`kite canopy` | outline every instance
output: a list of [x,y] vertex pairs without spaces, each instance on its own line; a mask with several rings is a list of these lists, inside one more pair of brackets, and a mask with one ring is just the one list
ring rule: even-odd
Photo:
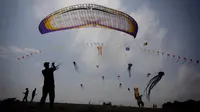
[[117,10],[94,4],[77,4],[79,5],[75,5],[64,8],[54,12],[46,17],[42,20],[39,26],[39,30],[41,34],[49,33],[50,32],[64,30],[77,28],[94,27],[98,27],[110,29],[120,31],[132,35],[135,39],[138,31],[138,25],[136,21],[130,16],[129,15]]

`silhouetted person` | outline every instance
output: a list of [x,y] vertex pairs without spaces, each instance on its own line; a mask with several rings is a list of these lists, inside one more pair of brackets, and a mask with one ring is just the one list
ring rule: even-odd
[[55,66],[53,61],[52,66],[53,67],[49,68],[49,62],[45,62],[44,65],[45,69],[41,71],[43,72],[42,73],[44,77],[44,83],[42,91],[42,97],[40,102],[42,106],[44,103],[45,103],[47,95],[49,94],[50,106],[52,108],[54,104],[55,95],[55,91],[54,78],[54,70],[55,72],[58,68],[58,64],[57,66]]
[[142,95],[139,95],[137,98],[137,102],[139,107],[143,107],[144,105],[143,101],[142,100]]
[[23,93],[24,95],[23,102],[26,101],[24,102],[28,102],[27,98],[28,98],[29,91],[27,87],[25,90],[27,90]]
[[36,92],[36,88],[35,88],[32,93],[32,97],[31,101],[32,103],[35,96],[36,94],[37,96]]

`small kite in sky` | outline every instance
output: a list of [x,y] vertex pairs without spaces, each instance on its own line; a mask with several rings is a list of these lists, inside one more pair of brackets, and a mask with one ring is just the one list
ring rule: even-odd
[[102,76],[102,80],[104,80],[104,76]]
[[148,77],[152,74],[150,73],[148,73],[147,76]]
[[145,95],[146,93],[146,97],[149,101],[150,99],[150,95],[151,91],[156,84],[158,83],[165,74],[165,73],[161,71],[161,72],[158,73],[158,75],[154,76],[149,82],[145,90],[144,91]]
[[168,58],[170,55],[171,54],[167,54]]
[[31,52],[31,53],[18,58],[18,60],[23,59],[21,58],[25,59],[26,57],[30,57],[30,55],[38,54],[42,52],[40,51],[34,51],[36,52]]
[[193,61],[194,60],[190,59],[189,63],[192,63]]
[[130,50],[130,47],[126,47],[125,50],[128,51]]
[[81,88],[84,89],[84,88],[83,84],[80,84]]
[[120,89],[122,87],[122,83],[120,83],[119,85]]
[[102,46],[99,46],[97,47],[98,51],[98,55],[101,55],[102,57]]
[[185,61],[186,63],[187,58],[184,57],[183,60],[182,65]]
[[130,91],[130,88],[128,88],[128,91]]
[[131,70],[132,64],[130,62],[128,65],[127,71],[128,69],[129,77],[131,77]]
[[73,63],[74,67],[77,72],[80,72],[79,68],[75,61]]
[[177,62],[179,62],[179,61],[181,58],[179,55],[178,58]]
[[142,46],[147,46],[149,44],[146,42],[142,44],[144,45]]
[[118,75],[118,81],[120,79],[120,75]]

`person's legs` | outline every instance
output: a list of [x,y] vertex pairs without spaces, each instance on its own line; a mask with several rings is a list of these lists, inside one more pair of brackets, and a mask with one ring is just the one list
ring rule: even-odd
[[137,102],[139,107],[140,107],[140,103],[138,102]]
[[43,105],[44,104],[48,93],[48,88],[44,86],[43,85],[42,95],[42,99],[41,97],[40,104]]
[[27,97],[26,95],[25,98],[25,102],[28,102]]
[[143,109],[144,105],[144,102],[141,102],[141,106]]
[[50,106],[52,109],[54,105],[55,93],[55,87],[51,87],[50,89],[49,96],[50,102]]
[[32,96],[31,102],[33,102],[34,96]]
[[23,103],[25,100],[25,96],[23,99]]

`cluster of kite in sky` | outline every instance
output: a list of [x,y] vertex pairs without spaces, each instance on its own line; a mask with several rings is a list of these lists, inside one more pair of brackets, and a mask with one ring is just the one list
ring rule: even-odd
[[19,60],[24,59],[30,57],[34,55],[42,53],[41,52],[40,50],[39,52],[37,51],[33,52],[30,53],[17,58],[17,60],[21,61]]
[[[138,25],[137,23],[132,17],[125,13],[117,10],[106,7],[100,5],[92,4],[78,4],[80,5],[75,5],[64,8],[54,12],[47,16],[40,22],[39,26],[39,30],[41,34],[47,34],[51,32],[59,31],[64,30],[80,28],[94,27],[99,28],[104,28],[118,31],[126,33],[130,35],[131,37],[136,38],[136,37],[138,30]],[[150,95],[151,91],[155,85],[159,82],[164,75],[165,73],[161,71],[159,73],[150,80],[144,92],[146,97],[150,100]],[[189,60],[189,63],[195,62],[195,60],[193,59],[187,59],[187,58],[176,55],[154,50],[145,48],[143,49],[142,47],[142,50],[159,54],[164,55],[166,54],[169,58],[169,56],[173,56],[173,58],[178,57],[177,62],[181,61],[182,59],[182,63],[187,62],[185,61]],[[103,48],[104,46],[102,42],[96,42],[94,43],[87,43],[88,48],[89,47],[95,47],[98,51],[98,55],[103,55]],[[130,78],[131,76],[131,69],[134,65],[131,63],[127,63],[127,73]],[[73,65],[75,70],[79,73],[81,72],[80,67],[79,67],[77,62],[75,61],[74,60]],[[134,87],[134,91],[135,97],[139,97],[139,89]],[[38,53],[32,53],[29,55],[23,56],[17,59],[19,60],[34,54],[38,54],[42,52],[41,51]],[[124,46],[126,51],[130,51],[132,49],[128,46]],[[146,47],[148,46],[148,42],[144,42],[142,45]],[[120,89],[122,87],[122,83],[120,83],[119,85]],[[120,74],[116,77],[120,80]],[[105,76],[102,76],[102,80],[105,80]],[[83,84],[80,84],[81,88],[84,88]],[[97,68],[101,67],[98,65],[96,65],[96,69]],[[148,73],[147,76],[148,77],[152,74]],[[197,65],[199,61],[199,60],[196,61]],[[128,91],[130,91],[130,88],[128,88]]]
[[178,55],[177,55],[170,53],[166,53],[161,51],[153,50],[155,49],[142,48],[142,51],[152,53],[159,55],[166,56],[169,58],[172,57],[174,59],[176,59],[176,63],[180,63],[183,64],[189,62],[187,63],[199,64],[199,60],[191,59],[193,58],[188,58]]

